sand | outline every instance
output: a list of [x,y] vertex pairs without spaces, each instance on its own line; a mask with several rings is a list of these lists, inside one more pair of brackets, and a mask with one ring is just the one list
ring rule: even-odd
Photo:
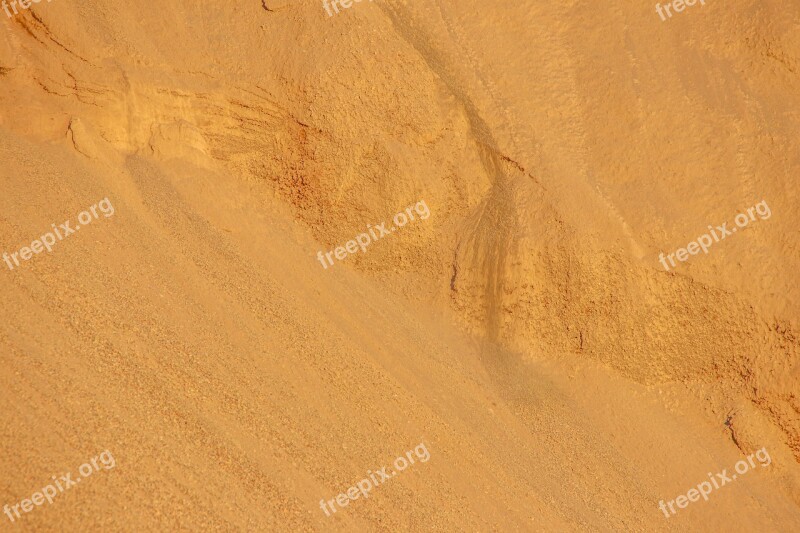
[[[3,531],[791,531],[800,525],[800,283],[800,142],[800,6],[775,0],[697,4],[664,21],[651,4],[416,0],[360,1],[330,17],[320,1],[268,0],[225,3],[58,0],[38,3],[9,18],[0,10],[0,252],[14,253],[106,198],[114,208],[12,269],[0,260],[0,505],[13,507],[107,450],[114,460],[46,502],[0,515]],[[667,271],[658,260],[763,201],[772,212]],[[319,506],[422,443],[431,455],[329,515]],[[422,200],[431,212],[326,268],[317,259]],[[771,460],[668,515],[659,508],[762,449]]]

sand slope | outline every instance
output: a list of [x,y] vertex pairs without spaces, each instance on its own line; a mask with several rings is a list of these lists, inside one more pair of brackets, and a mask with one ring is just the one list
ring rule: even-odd
[[[791,531],[800,523],[800,366],[798,362],[798,125],[799,7],[773,2],[696,6],[663,23],[648,5],[378,1],[358,4],[330,18],[318,3],[284,0],[218,5],[58,1],[39,5],[0,24],[0,245],[10,253],[107,196],[116,210],[15,269],[0,271],[0,448],[2,505],[16,503],[106,449],[117,463],[12,523],[2,514],[3,530],[489,531],[680,530]],[[763,199],[773,214],[668,273],[659,265],[658,253],[673,251]],[[325,270],[315,257],[422,199],[432,214],[371,246]],[[666,520],[658,507],[763,446],[773,461]],[[431,456],[328,518],[318,505],[424,441]]]

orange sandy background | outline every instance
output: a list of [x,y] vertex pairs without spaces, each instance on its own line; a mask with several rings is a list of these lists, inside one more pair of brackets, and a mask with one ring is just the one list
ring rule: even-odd
[[[662,22],[650,2],[383,0],[362,2],[329,17],[320,2],[301,0],[173,1],[57,0],[0,19],[0,249],[10,254],[107,196],[116,209],[13,270],[0,263],[0,505],[15,504],[106,449],[117,463],[16,520],[0,515],[1,531],[797,531],[800,518],[800,365],[798,357],[800,242],[800,3],[774,0],[706,1]],[[318,505],[423,441],[432,456],[327,518]],[[422,199],[432,214],[324,270],[316,257]],[[667,273],[658,260],[763,199],[772,213]],[[658,507],[763,446],[773,460],[666,519]]]

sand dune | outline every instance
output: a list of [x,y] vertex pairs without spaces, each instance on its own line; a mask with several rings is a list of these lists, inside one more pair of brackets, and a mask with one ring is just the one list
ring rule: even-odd
[[[800,143],[800,6],[776,2],[697,3],[663,21],[653,6],[630,3],[363,1],[328,12],[321,2],[257,0],[227,4],[55,0],[0,17],[0,222],[2,314],[0,318],[0,488],[3,531],[709,531],[794,531],[800,523],[800,354],[797,273],[800,269]],[[681,250],[723,223],[738,231],[681,261]],[[429,211],[401,226],[393,216],[422,201]],[[37,250],[65,221],[80,228]],[[346,244],[386,223],[362,251]],[[336,498],[369,478],[369,492]],[[677,252],[677,263],[666,270],[658,256]],[[384,466],[392,475],[379,483],[374,475]],[[415,459],[401,471],[396,458]],[[744,226],[734,220],[754,208]],[[738,476],[719,486],[721,473]],[[333,255],[324,268],[317,253]]]

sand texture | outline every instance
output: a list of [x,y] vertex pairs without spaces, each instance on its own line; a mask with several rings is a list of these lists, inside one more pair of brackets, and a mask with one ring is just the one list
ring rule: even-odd
[[[0,254],[0,371],[0,531],[290,531],[638,531],[797,532],[800,527],[800,5],[796,0],[703,0],[663,20],[652,3],[626,1],[364,0],[329,16],[321,0],[171,0],[45,0],[0,18]],[[770,456],[707,496],[667,513],[659,508],[760,450]],[[665,269],[659,256],[676,253],[723,223],[737,231]],[[399,213],[415,219],[351,253],[345,245]],[[338,496],[385,465],[397,474],[358,497]],[[44,503],[23,504],[68,472],[82,479]],[[28,249],[67,220],[81,228],[54,241],[51,251]],[[114,459],[84,472],[78,468],[104,452]],[[416,461],[400,473],[392,464],[409,451]]]

